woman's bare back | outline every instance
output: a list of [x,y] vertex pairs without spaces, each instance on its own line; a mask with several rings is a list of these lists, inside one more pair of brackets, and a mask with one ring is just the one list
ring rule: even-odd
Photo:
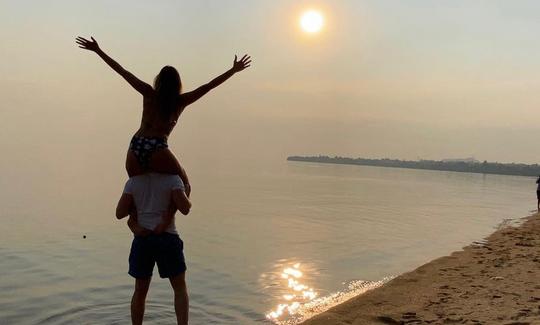
[[[149,170],[156,172],[180,175],[186,187],[186,193],[190,193],[190,187],[188,178],[184,170],[175,156],[169,149],[167,143],[168,137],[176,125],[179,118],[185,106],[180,104],[181,96],[179,94],[175,110],[167,117],[159,111],[155,93],[150,96],[144,96],[143,103],[143,111],[140,128],[135,134],[131,142],[126,159],[126,169],[130,177],[136,175],[141,174]],[[163,144],[159,149],[150,151],[147,163],[142,165],[140,154],[134,148],[134,142],[143,141],[143,147],[145,141],[153,141],[154,146],[156,142],[154,140]]]
[[184,108],[181,104],[181,95],[179,95],[179,99],[174,112],[167,118],[160,112],[158,107],[155,93],[151,96],[144,96],[143,101],[143,110],[140,128],[138,130],[135,134],[135,136],[150,137],[162,137],[167,139],[176,125],[179,118]]

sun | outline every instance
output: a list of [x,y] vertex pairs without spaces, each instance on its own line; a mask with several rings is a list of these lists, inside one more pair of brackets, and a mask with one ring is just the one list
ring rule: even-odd
[[303,31],[313,34],[319,32],[322,28],[324,24],[324,20],[323,16],[319,11],[315,10],[308,10],[303,13],[300,18],[300,25]]

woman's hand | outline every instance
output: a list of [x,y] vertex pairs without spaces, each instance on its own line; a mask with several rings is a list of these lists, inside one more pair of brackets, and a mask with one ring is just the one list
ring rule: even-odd
[[96,52],[100,50],[99,46],[96,40],[92,37],[91,38],[92,41],[86,39],[82,37],[77,37],[76,39],[76,43],[78,44],[80,48]]
[[233,64],[233,68],[232,68],[234,72],[239,72],[250,66],[251,61],[251,57],[246,54],[240,60],[239,62],[237,59],[237,55],[235,55],[234,63]]

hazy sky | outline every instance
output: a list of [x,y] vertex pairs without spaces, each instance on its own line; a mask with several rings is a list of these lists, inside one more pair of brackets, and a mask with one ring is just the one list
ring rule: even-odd
[[[253,58],[253,67],[237,75],[186,111],[169,141],[174,151],[191,166],[205,162],[219,166],[222,162],[280,160],[291,154],[318,154],[415,159],[419,157],[433,159],[475,156],[478,160],[540,162],[540,149],[535,145],[540,136],[540,3],[536,1],[399,1],[376,0],[309,1],[257,0],[197,1],[48,1],[0,0],[0,96],[0,145],[3,149],[1,166],[6,172],[17,166],[40,166],[38,172],[69,164],[90,170],[122,170],[124,157],[130,138],[139,125],[142,101],[139,95],[95,55],[77,48],[74,41],[76,36],[94,36],[106,52],[141,79],[151,82],[162,66],[168,64],[178,67],[186,90],[191,90],[228,69],[235,54],[249,53]],[[326,24],[321,34],[307,37],[298,27],[299,13],[308,8],[320,9],[325,16]]]

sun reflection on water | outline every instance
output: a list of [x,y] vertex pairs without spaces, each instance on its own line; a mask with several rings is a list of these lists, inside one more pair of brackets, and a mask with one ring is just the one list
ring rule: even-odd
[[352,281],[346,284],[344,289],[324,296],[319,297],[315,289],[303,283],[304,272],[302,272],[300,263],[294,263],[296,264],[282,265],[278,282],[282,283],[281,289],[282,293],[278,298],[279,303],[275,308],[266,314],[266,318],[275,324],[282,325],[294,325],[304,321],[333,307],[345,301],[372,289],[379,287],[391,279],[393,277],[388,277],[378,281],[361,281],[363,280]]
[[266,315],[267,319],[272,320],[277,322],[282,316],[295,315],[301,305],[313,300],[317,295],[313,288],[311,288],[300,282],[303,275],[302,271],[300,271],[300,263],[296,263],[290,267],[285,268],[281,273],[281,277],[286,281],[289,292],[281,297],[287,302],[278,304],[277,308]]

